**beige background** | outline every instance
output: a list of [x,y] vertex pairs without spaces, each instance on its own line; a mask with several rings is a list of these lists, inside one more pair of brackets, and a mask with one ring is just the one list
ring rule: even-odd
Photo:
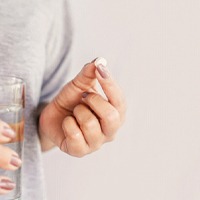
[[127,98],[128,106],[127,121],[121,129],[115,142],[106,145],[99,151],[81,159],[74,158],[64,154],[58,150],[54,150],[44,155],[44,164],[48,196],[48,200],[185,200],[200,200],[200,194],[200,59],[200,0],[109,0],[96,1],[92,0],[83,0],[79,1],[71,0],[72,11],[76,33],[74,47],[73,68],[70,76],[73,77],[85,63],[98,56],[104,56],[108,60],[109,68],[123,88]]

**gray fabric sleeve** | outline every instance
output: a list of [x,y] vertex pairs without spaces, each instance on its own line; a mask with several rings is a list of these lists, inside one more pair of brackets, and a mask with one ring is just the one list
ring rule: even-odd
[[70,17],[69,6],[64,0],[63,5],[59,5],[55,10],[54,18],[52,21],[52,25],[50,30],[48,36],[46,47],[46,68],[44,74],[42,88],[41,87],[40,103],[48,102],[58,93],[61,88],[67,81],[67,77],[71,63],[71,59],[72,35],[73,29]]

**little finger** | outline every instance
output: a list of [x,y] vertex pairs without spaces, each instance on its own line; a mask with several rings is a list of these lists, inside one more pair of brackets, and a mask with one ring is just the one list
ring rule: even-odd
[[6,177],[0,176],[0,195],[7,194],[8,193],[15,188],[16,184],[10,180],[10,179]]

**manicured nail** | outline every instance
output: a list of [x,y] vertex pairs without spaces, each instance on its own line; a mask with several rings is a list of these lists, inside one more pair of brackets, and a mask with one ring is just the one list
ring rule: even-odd
[[10,164],[16,167],[20,167],[22,163],[22,162],[19,157],[20,156],[14,155],[12,155],[11,159]]
[[96,59],[94,65],[95,63],[95,67],[96,66],[98,71],[102,78],[107,79],[105,78],[109,78],[110,74],[106,66],[107,64],[107,62],[104,58],[100,57]]
[[6,190],[13,190],[15,188],[16,184],[15,183],[11,181],[6,179],[2,179],[0,182],[0,188]]
[[11,128],[4,126],[2,131],[2,135],[6,137],[11,138],[11,139],[16,137],[16,134]]
[[82,92],[82,98],[86,98],[87,97],[89,93],[88,92],[84,92],[83,94]]

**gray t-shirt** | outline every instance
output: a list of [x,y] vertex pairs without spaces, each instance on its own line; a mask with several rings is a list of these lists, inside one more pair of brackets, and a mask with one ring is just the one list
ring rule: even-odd
[[7,75],[15,75],[24,79],[26,83],[25,135],[24,155],[24,159],[22,171],[22,200],[44,200],[45,198],[43,171],[40,144],[38,139],[36,114],[38,105],[43,102],[47,102],[51,100],[66,81],[70,62],[70,52],[72,36],[72,32],[67,2],[64,0],[0,0],[0,74]]

